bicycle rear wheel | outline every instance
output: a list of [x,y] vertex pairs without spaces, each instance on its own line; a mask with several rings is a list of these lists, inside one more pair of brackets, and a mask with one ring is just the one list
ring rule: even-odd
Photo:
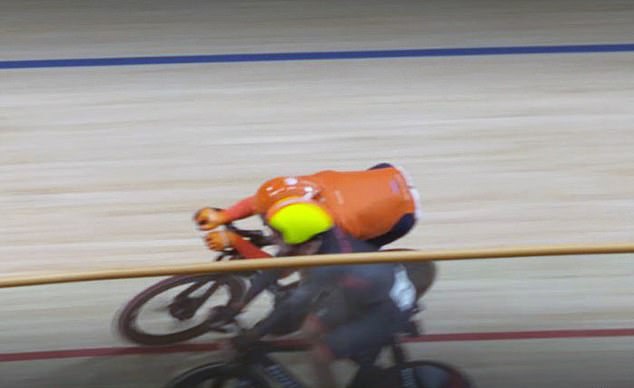
[[209,319],[210,307],[227,304],[240,300],[244,295],[246,287],[242,279],[231,275],[212,274],[199,276],[176,276],[165,279],[147,288],[126,304],[119,314],[117,325],[118,329],[122,336],[133,342],[144,345],[166,345],[188,340],[201,335],[209,331],[212,323]]
[[166,385],[165,388],[217,388],[226,387],[255,388],[269,388],[270,386],[265,379],[246,368],[229,367],[225,364],[221,363],[213,363],[198,367],[183,373],[175,378]]
[[387,369],[385,375],[385,379],[381,386],[399,387],[406,388],[474,388],[475,386],[465,374],[453,366],[440,362],[423,360],[407,362]]

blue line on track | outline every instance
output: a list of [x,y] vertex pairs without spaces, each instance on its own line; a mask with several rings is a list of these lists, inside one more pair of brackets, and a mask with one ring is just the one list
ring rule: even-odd
[[616,44],[557,45],[545,46],[514,46],[492,47],[453,48],[413,49],[380,50],[346,51],[303,52],[232,54],[165,56],[121,57],[18,60],[8,60],[0,61],[0,69],[23,69],[73,67],[120,66],[143,65],[155,65],[209,63],[269,62],[278,61],[333,60],[367,59],[440,57],[533,54],[570,54],[630,52],[634,52],[634,43]]

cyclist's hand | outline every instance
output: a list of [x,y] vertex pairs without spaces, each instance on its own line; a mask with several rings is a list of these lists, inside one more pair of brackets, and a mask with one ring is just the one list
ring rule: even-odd
[[194,222],[198,225],[200,230],[205,231],[209,231],[228,222],[228,219],[226,215],[223,211],[210,208],[202,208],[195,213],[193,218]]
[[232,246],[232,241],[235,236],[235,233],[228,231],[212,231],[207,234],[205,238],[206,244],[210,250],[218,251],[222,251]]

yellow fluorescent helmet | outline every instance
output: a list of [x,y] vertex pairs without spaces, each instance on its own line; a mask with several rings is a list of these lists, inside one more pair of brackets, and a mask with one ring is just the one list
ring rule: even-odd
[[300,244],[309,240],[315,236],[328,230],[334,226],[334,222],[331,216],[320,206],[314,203],[308,202],[294,202],[275,210],[273,207],[267,216],[269,225],[276,230],[280,232],[285,243],[290,244]]

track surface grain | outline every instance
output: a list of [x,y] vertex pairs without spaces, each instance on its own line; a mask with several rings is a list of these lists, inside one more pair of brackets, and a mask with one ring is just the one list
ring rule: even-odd
[[[225,206],[255,189],[258,183],[273,175],[308,173],[322,168],[357,169],[388,160],[408,168],[423,196],[424,220],[399,246],[427,249],[503,246],[576,242],[634,241],[634,129],[634,53],[623,53],[451,57],[368,60],[9,70],[0,72],[0,260],[3,276],[38,271],[202,262],[210,258],[190,225],[191,212],[203,205]],[[634,8],[630,1],[463,1],[391,2],[225,1],[184,4],[161,0],[152,2],[5,1],[1,7],[0,60],[318,51],[553,45],[634,42]],[[426,302],[425,325],[428,334],[556,330],[608,330],[634,327],[634,263],[628,255],[446,263]],[[482,387],[631,387],[634,376],[631,367],[634,338],[619,337],[440,342],[407,345],[412,356],[439,359],[465,368]],[[2,290],[0,339],[2,354],[125,346],[110,328],[113,315],[124,302],[156,278]],[[0,362],[0,387],[157,387],[179,371],[216,356],[203,353],[158,354]],[[309,375],[300,358],[284,358],[300,373]],[[267,307],[264,300],[252,315],[253,319]],[[344,378],[351,370],[343,364],[338,371]]]

